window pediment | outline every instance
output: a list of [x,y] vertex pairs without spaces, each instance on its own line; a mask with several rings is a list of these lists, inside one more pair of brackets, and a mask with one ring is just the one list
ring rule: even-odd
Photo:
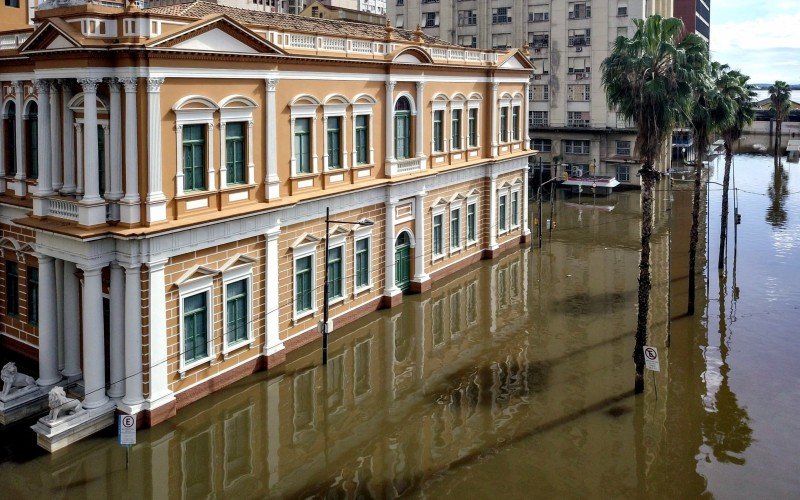
[[301,249],[305,249],[316,246],[322,240],[308,233],[304,233],[294,241],[290,247],[292,250],[297,251]]
[[246,255],[242,254],[237,254],[230,259],[221,266],[220,271],[224,273],[227,271],[237,268],[248,268],[252,267],[256,263],[256,259]]
[[195,265],[182,275],[179,279],[174,282],[176,286],[181,287],[198,283],[204,283],[211,280],[218,271],[201,265]]

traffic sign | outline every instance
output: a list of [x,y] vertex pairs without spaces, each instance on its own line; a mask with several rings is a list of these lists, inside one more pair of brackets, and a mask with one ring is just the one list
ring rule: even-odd
[[645,368],[652,371],[660,371],[660,367],[658,353],[656,348],[649,346],[643,346],[643,349],[645,361]]
[[136,444],[136,415],[119,415],[118,426],[119,444],[128,446]]

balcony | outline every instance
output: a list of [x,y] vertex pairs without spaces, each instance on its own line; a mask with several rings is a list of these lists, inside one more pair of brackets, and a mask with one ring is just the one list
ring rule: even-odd
[[79,208],[80,204],[78,200],[65,197],[58,196],[50,198],[50,203],[48,216],[68,220],[74,222],[78,222],[79,218]]
[[387,162],[387,166],[388,170],[387,175],[390,177],[394,177],[424,170],[425,166],[425,159],[420,157],[411,157],[413,158],[398,159]]
[[573,128],[589,128],[590,126],[590,120],[588,119],[568,119],[567,126]]

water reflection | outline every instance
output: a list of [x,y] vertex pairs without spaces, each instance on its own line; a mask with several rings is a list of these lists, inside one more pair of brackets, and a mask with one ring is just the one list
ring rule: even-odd
[[788,217],[785,205],[789,192],[788,188],[789,178],[788,173],[778,160],[773,171],[770,183],[767,189],[767,194],[770,199],[770,203],[766,213],[766,221],[775,228],[784,228],[788,222]]

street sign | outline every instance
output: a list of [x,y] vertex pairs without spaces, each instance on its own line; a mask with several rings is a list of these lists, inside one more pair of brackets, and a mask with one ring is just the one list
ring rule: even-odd
[[136,415],[119,415],[118,426],[119,444],[127,446],[136,444]]
[[653,347],[648,346],[644,346],[643,349],[645,361],[645,368],[652,371],[660,371],[660,367],[657,349]]

